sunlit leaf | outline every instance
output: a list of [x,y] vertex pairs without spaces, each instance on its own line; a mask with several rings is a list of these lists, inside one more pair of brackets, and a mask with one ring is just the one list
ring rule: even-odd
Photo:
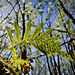
[[40,40],[44,39],[44,38],[50,34],[52,30],[50,29],[47,30],[40,35],[37,39]]
[[29,47],[27,42],[25,41],[23,42],[27,49],[28,48],[31,52],[31,48]]
[[39,50],[37,46],[33,41],[29,40],[30,43],[38,50]]
[[48,46],[52,48],[57,46],[61,44],[61,42],[53,42],[54,43],[50,43]]
[[12,52],[12,57],[15,61],[16,59],[16,51],[14,47],[12,47],[10,51]]
[[50,37],[42,41],[45,43],[51,42],[57,40],[57,39],[56,35],[55,37]]
[[3,6],[6,7],[5,1],[4,3],[3,1]]
[[21,70],[21,66],[22,65],[18,64],[18,69]]
[[49,54],[50,58],[52,55],[52,53],[50,51]]
[[46,54],[45,46],[42,44],[43,43],[36,40],[35,41],[35,42],[37,46],[38,50],[44,54]]
[[13,63],[14,71],[17,67],[17,60],[14,60]]
[[63,51],[60,51],[61,56],[62,56],[68,59],[73,62],[73,60],[71,56],[67,53]]
[[6,26],[8,36],[11,38],[12,38],[12,33],[10,28]]
[[15,29],[16,36],[18,44],[20,41],[21,43],[21,38],[20,29],[16,21],[13,25],[14,25]]
[[11,43],[14,47],[15,44],[15,39],[12,35],[11,29],[10,28],[6,26],[8,36],[10,37]]
[[32,39],[32,40],[36,38],[40,32],[41,28],[42,30],[43,23],[40,23],[36,28],[31,37],[29,38]]

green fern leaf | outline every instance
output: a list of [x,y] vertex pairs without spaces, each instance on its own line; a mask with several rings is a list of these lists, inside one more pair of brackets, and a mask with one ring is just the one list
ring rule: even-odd
[[21,66],[22,65],[18,64],[18,69],[21,70]]
[[31,37],[29,38],[33,40],[38,36],[38,33],[39,35],[41,28],[42,30],[43,23],[40,23],[36,28]]
[[50,29],[47,30],[40,35],[37,39],[40,40],[44,39],[44,38],[50,34],[52,30]]
[[16,51],[14,47],[12,47],[10,51],[12,52],[12,57],[15,61],[16,59]]
[[15,44],[15,39],[12,35],[11,29],[10,28],[6,26],[7,32],[7,34],[10,38],[12,46],[16,45]]
[[21,36],[19,27],[16,21],[13,25],[14,25],[15,29],[16,36],[18,44],[20,41],[21,43]]
[[48,43],[49,41],[49,43],[57,40],[57,37],[52,37],[48,38],[42,41],[45,43]]
[[40,42],[37,40],[35,40],[36,46],[37,46],[40,51],[42,48],[40,45]]
[[28,41],[39,51],[38,47],[37,46],[34,42],[29,39]]
[[49,54],[50,58],[52,56],[52,52],[50,50]]
[[27,49],[28,48],[31,52],[31,48],[29,47],[27,42],[25,41],[23,41],[23,42]]
[[45,47],[42,43],[37,40],[36,39],[34,44],[31,40],[31,42],[36,49],[46,55],[46,52]]
[[73,60],[69,54],[63,51],[60,51],[61,56],[62,56],[68,59],[73,62]]
[[52,42],[54,43],[50,43],[48,46],[51,48],[53,48],[61,44],[61,42]]

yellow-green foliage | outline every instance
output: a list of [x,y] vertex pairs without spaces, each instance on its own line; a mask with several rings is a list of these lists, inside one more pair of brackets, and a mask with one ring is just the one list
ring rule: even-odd
[[8,36],[9,36],[11,41],[12,47],[8,46],[7,50],[8,49],[11,50],[12,54],[13,61],[11,62],[13,62],[13,66],[17,67],[17,64],[20,71],[21,70],[21,66],[24,62],[27,63],[27,62],[30,63],[26,60],[25,62],[24,60],[19,58],[18,55],[16,58],[16,51],[14,47],[15,45],[19,45],[20,47],[24,49],[23,45],[20,44],[23,43],[26,47],[27,48],[31,51],[31,49],[29,45],[27,44],[29,43],[33,45],[36,49],[46,55],[49,54],[50,58],[53,54],[54,56],[56,51],[57,55],[61,55],[61,56],[65,57],[71,61],[73,61],[73,59],[69,56],[70,55],[66,53],[62,51],[61,52],[61,47],[57,46],[61,44],[62,43],[58,41],[57,43],[57,39],[58,39],[56,36],[48,38],[46,37],[53,31],[50,29],[46,30],[46,31],[39,35],[40,32],[42,28],[43,24],[44,23],[40,23],[36,28],[32,35],[29,37],[29,36],[31,29],[31,21],[28,21],[28,23],[26,27],[26,30],[24,35],[24,39],[22,40],[21,41],[21,36],[19,26],[18,27],[17,23],[14,23],[15,30],[17,41],[17,43],[15,43],[15,39],[14,38],[12,35],[11,29],[8,27],[6,27]]

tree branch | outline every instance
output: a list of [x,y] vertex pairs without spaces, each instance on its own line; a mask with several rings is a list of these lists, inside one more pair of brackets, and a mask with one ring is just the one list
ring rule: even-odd
[[60,45],[57,46],[61,46],[67,44],[65,43],[70,43],[74,40],[75,40],[74,38],[71,38],[69,41],[65,42]]
[[0,25],[3,21],[4,23],[4,19],[5,21],[14,9],[17,3],[17,1],[11,10],[8,14],[0,23]]
[[75,20],[73,16],[68,12],[68,9],[67,11],[63,4],[61,0],[57,0],[59,1],[62,8],[64,12],[73,23],[75,26]]

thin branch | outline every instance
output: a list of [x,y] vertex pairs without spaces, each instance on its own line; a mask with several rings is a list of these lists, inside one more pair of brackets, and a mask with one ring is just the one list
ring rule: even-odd
[[7,50],[0,58],[1,59],[9,50]]
[[67,33],[71,35],[75,36],[74,34],[67,31],[60,30],[56,29],[51,29],[53,30],[64,33]]
[[75,19],[74,18],[68,11],[64,6],[61,0],[57,0],[59,1],[62,8],[64,12],[73,23],[75,26]]
[[60,45],[57,46],[61,46],[66,44],[69,43],[70,43],[74,40],[75,40],[74,38],[71,38],[69,41],[65,42]]
[[0,23],[0,24],[5,21],[14,9],[17,3],[17,1],[11,10],[8,14]]

